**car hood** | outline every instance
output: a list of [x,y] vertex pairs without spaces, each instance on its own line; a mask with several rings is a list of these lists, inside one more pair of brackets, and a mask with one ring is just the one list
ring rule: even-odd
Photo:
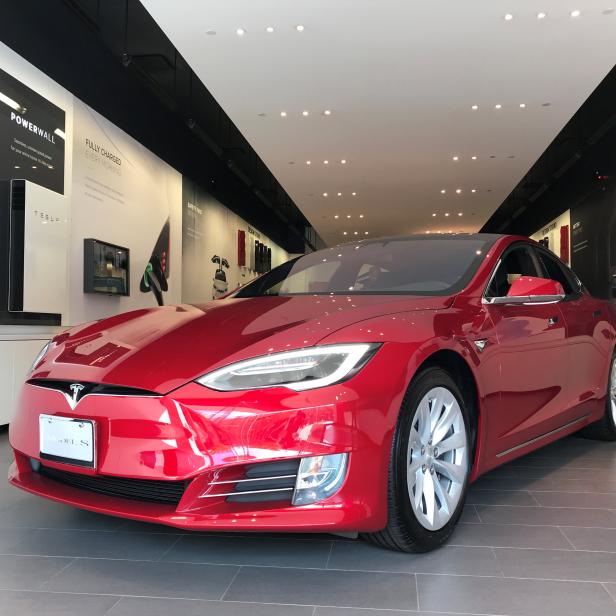
[[166,393],[218,367],[239,360],[275,352],[315,345],[325,337],[346,326],[382,315],[409,311],[442,309],[452,304],[453,297],[381,296],[349,296],[309,295],[311,296],[239,298],[223,299],[200,305],[182,305],[138,310],[74,328],[56,337],[54,345],[30,377],[82,381],[134,387],[162,393]]

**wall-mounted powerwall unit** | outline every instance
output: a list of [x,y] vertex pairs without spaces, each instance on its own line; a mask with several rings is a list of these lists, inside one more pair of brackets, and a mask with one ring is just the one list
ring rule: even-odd
[[67,301],[67,267],[69,236],[68,210],[65,196],[28,181],[15,179],[4,181],[0,191],[3,196],[0,208],[4,210],[2,218],[8,222],[9,231],[8,246],[8,305],[5,309],[14,312],[65,314]]

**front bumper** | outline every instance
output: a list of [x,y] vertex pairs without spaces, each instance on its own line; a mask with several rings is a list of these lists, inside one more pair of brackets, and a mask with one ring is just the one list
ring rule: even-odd
[[[293,392],[283,388],[237,393],[215,392],[193,383],[160,397],[86,395],[72,411],[60,392],[25,384],[16,418],[10,428],[10,441],[15,453],[15,462],[8,471],[11,484],[34,494],[96,512],[191,529],[315,532],[320,531],[373,531],[384,527],[387,519],[386,494],[390,444],[403,389],[392,374],[382,373],[375,361],[349,382],[305,392]],[[64,484],[32,470],[31,460],[40,460],[38,424],[39,413],[94,420],[96,428],[97,467],[94,471],[43,460],[45,466],[72,473],[139,480],[186,481],[186,488],[178,504],[151,502],[102,494]],[[293,506],[288,501],[234,502],[216,493],[228,492],[229,486],[219,484],[245,476],[247,469],[256,464],[346,452],[350,456],[344,485],[333,496],[313,505]]]

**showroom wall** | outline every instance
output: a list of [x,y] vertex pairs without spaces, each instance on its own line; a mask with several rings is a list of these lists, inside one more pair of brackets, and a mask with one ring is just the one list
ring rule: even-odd
[[568,210],[542,227],[542,228],[530,236],[533,240],[542,243],[545,247],[549,249],[567,264],[571,264],[570,237],[570,211]]
[[[8,264],[9,247],[5,237],[0,276],[0,425],[8,423],[21,381],[39,347],[62,328],[138,308],[158,305],[150,285],[144,283],[144,274],[156,259],[164,278],[164,303],[205,302],[254,278],[265,267],[254,263],[254,241],[259,241],[274,266],[289,259],[289,254],[224,206],[198,184],[186,178],[130,136],[40,72],[0,42],[0,217],[0,233],[8,233],[9,208],[19,187],[25,187],[25,222],[22,232],[24,256],[20,274],[23,285],[24,311],[9,310],[9,282],[15,273]],[[95,239],[124,252],[129,250],[128,293],[84,293],[84,243],[88,239]],[[14,99],[28,99],[29,109]],[[43,115],[55,126],[44,127]]]

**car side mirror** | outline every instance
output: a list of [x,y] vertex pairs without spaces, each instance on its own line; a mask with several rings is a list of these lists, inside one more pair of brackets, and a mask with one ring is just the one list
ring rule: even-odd
[[494,297],[485,301],[490,304],[537,304],[556,303],[562,301],[566,295],[560,282],[553,280],[544,278],[525,276],[520,276],[512,282],[506,297]]

